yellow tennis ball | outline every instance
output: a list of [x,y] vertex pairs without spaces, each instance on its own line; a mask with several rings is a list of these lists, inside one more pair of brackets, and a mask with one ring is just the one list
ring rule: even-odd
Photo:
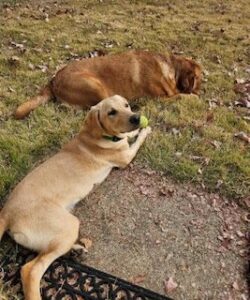
[[145,116],[141,116],[140,119],[140,127],[142,128],[146,128],[147,127],[149,122],[147,118]]

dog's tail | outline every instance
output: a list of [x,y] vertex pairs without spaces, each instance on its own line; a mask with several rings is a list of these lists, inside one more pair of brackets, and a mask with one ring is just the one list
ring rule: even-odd
[[20,105],[15,112],[14,116],[15,116],[16,119],[22,119],[27,116],[30,112],[40,105],[45,103],[54,98],[54,95],[52,89],[52,81],[51,81],[44,87],[43,87],[38,95],[32,98],[26,102]]
[[0,214],[0,241],[2,238],[3,234],[4,234],[8,227],[8,223],[6,219],[1,215],[1,212]]

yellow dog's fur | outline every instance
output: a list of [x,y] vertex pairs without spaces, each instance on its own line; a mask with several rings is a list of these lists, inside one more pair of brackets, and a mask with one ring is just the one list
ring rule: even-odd
[[[119,96],[113,96],[92,107],[86,118],[83,128],[78,135],[55,155],[36,168],[20,182],[11,194],[0,214],[0,237],[7,230],[16,242],[23,246],[38,252],[38,256],[23,266],[21,272],[22,281],[26,300],[40,300],[40,281],[47,268],[55,259],[64,254],[72,248],[79,248],[75,243],[78,237],[79,220],[70,212],[73,206],[90,192],[95,184],[101,183],[108,175],[113,167],[124,167],[129,164],[134,157],[150,131],[149,127],[138,131],[139,123],[131,122],[131,117],[136,116],[127,104],[127,100]],[[128,145],[128,136],[139,135],[132,145]],[[105,135],[121,137],[117,142],[104,138]]]

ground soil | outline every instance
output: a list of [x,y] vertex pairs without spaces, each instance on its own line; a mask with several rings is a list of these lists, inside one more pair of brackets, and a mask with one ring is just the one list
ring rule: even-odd
[[[247,228],[249,224],[249,215],[247,211],[233,203],[221,198],[216,194],[209,194],[200,189],[188,185],[174,183],[154,171],[135,165],[123,170],[114,170],[107,180],[93,192],[75,208],[75,212],[81,221],[80,238],[89,238],[93,243],[87,255],[79,259],[89,265],[138,284],[162,294],[166,293],[175,299],[247,299],[247,257]],[[177,288],[169,294],[164,287],[164,281],[171,277],[178,284]]]

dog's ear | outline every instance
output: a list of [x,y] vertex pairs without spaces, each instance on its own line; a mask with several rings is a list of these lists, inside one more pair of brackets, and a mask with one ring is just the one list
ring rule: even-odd
[[182,93],[192,93],[193,89],[194,89],[195,81],[195,76],[194,72],[189,70],[187,71],[185,71],[183,70],[180,75],[177,82],[177,86],[178,90]]
[[176,86],[180,93],[194,93],[198,94],[199,93],[201,78],[201,69],[200,65],[190,58],[183,57],[172,55],[170,57],[175,69],[176,75]]
[[99,117],[100,107],[96,105],[94,107],[93,105],[87,114],[84,124],[84,129],[90,134],[95,137],[100,137],[102,134],[102,128],[100,124]]

